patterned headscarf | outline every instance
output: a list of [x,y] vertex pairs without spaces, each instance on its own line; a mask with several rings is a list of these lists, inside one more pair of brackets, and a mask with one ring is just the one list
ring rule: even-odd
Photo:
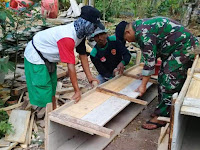
[[76,32],[78,38],[81,39],[85,37],[85,36],[89,36],[90,35],[94,32],[95,28],[94,24],[89,21],[86,20],[80,17],[74,22],[74,25]]

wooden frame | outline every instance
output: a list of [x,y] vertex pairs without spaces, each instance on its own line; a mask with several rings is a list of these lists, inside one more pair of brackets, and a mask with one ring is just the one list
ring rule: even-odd
[[191,71],[189,68],[187,78],[183,86],[181,91],[178,96],[175,103],[174,110],[174,120],[173,133],[172,137],[171,150],[178,150],[182,149],[182,143],[184,138],[184,134],[186,130],[187,124],[187,119],[189,118],[184,115],[181,115],[181,109],[184,99],[185,96],[187,92],[191,82],[194,72],[195,69],[199,60],[199,55],[197,55],[195,60],[192,66]]
[[[48,118],[49,123],[47,127],[48,128],[47,133],[47,144],[48,150],[53,150],[53,147],[57,149],[58,147],[52,145],[51,143],[53,138],[51,137],[59,136],[58,139],[67,138],[76,132],[82,131],[88,133],[87,136],[95,134],[108,138],[112,137],[114,133],[114,130],[104,127],[102,127],[121,111],[131,103],[130,99],[137,102],[145,104],[148,102],[136,99],[139,95],[139,93],[133,91],[141,84],[141,80],[138,80],[131,77],[123,76],[118,76],[101,85],[96,89],[91,90],[83,95],[81,101],[76,104],[71,103],[69,104],[65,104],[59,108],[49,113]],[[126,71],[131,74],[137,74],[141,72],[143,65],[137,65]],[[113,96],[107,93],[106,94],[101,92],[96,91],[99,87],[108,90],[109,92],[111,91],[116,94]],[[63,132],[67,132],[67,135],[60,136],[57,134]],[[152,85],[152,83],[148,83],[148,87]],[[130,100],[124,100],[124,97],[127,97],[125,98]],[[119,94],[121,96],[115,96]],[[57,144],[60,145],[60,143]]]

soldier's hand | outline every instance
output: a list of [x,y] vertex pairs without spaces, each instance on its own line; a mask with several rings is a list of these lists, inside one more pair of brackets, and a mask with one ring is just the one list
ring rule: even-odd
[[135,92],[139,92],[141,94],[138,96],[142,96],[146,91],[146,86],[142,85],[140,85],[135,91]]
[[74,99],[76,104],[81,98],[81,93],[82,92],[79,91],[75,92],[75,93],[72,97],[73,101]]

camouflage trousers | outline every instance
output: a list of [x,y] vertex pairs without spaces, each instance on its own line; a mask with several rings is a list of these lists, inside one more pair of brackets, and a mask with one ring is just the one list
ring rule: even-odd
[[156,108],[154,113],[159,116],[170,116],[171,105],[172,95],[177,92],[181,92],[180,91],[186,79],[187,75],[187,70],[192,66],[192,62],[190,58],[185,58],[185,61],[181,63],[181,67],[180,64],[180,62],[177,68],[176,67],[176,63],[179,63],[175,61],[178,60],[174,57],[169,57],[166,61],[162,61],[161,69],[160,70],[158,77],[158,99],[159,103]]

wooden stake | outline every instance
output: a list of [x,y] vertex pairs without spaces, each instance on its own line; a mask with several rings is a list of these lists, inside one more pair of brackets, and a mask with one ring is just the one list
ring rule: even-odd
[[53,110],[52,103],[48,103],[46,106],[45,120],[45,150],[48,150],[48,144],[47,146],[48,136],[48,132],[49,128],[48,130],[49,126],[49,114],[48,116],[49,112],[51,112]]
[[147,105],[147,102],[142,100],[133,98],[123,94],[112,91],[104,88],[98,87],[97,86],[96,91],[110,95],[123,99],[128,100],[135,103],[143,105]]

